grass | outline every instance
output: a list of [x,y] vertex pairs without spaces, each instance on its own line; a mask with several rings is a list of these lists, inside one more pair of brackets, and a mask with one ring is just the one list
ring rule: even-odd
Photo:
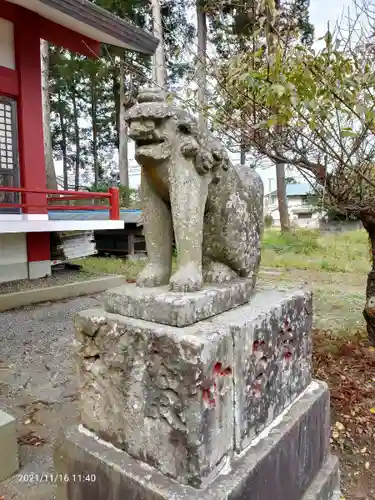
[[263,239],[262,266],[266,267],[334,272],[355,273],[368,273],[370,269],[368,237],[366,231],[352,231],[340,233],[330,233],[321,235],[318,231],[298,229],[290,233],[283,234],[275,230],[266,230]]
[[124,275],[129,280],[134,280],[144,266],[144,261],[130,261],[121,258],[93,257],[77,260],[76,263],[82,266],[82,270],[87,273],[99,274]]
[[[339,233],[330,233],[321,235],[318,231],[301,229],[288,233],[283,234],[276,230],[270,229],[265,231],[263,238],[262,255],[262,267],[271,268],[291,269],[345,273],[357,273],[366,274],[370,271],[369,246],[367,234],[364,230]],[[102,258],[90,257],[76,262],[82,265],[85,272],[99,274],[123,274],[129,279],[134,279],[144,265],[144,261],[130,261],[120,258]]]

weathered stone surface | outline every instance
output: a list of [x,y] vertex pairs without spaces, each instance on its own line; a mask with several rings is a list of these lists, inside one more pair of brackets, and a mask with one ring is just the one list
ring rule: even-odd
[[[183,328],[167,326],[106,312],[102,309],[83,312],[76,319],[81,382],[82,422],[102,437],[181,482],[195,485],[206,484],[220,470],[224,457],[236,450],[240,451],[291,403],[311,382],[311,293],[300,290],[284,292],[269,291],[257,292],[253,297],[251,303],[201,322]],[[141,289],[132,287],[132,291],[142,295]],[[152,309],[145,301],[142,306],[145,310]],[[165,300],[162,296],[160,310]]]
[[[140,93],[137,105],[130,109],[127,116],[130,137],[135,140],[135,156],[142,169],[142,184],[143,218],[149,263],[138,277],[138,285],[146,287],[169,285],[173,292],[193,292],[201,289],[204,280],[208,282],[222,282],[238,277],[249,277],[255,281],[260,261],[260,243],[263,220],[263,186],[260,176],[246,166],[233,166],[224,147],[207,133],[198,130],[197,120],[185,111],[169,104],[158,89],[147,89]],[[174,232],[177,250],[177,269],[171,278],[172,241]]]
[[229,325],[234,342],[235,412],[235,445],[238,452],[242,450],[294,400],[311,383],[312,371],[312,294],[303,290],[286,292],[272,291],[265,291],[254,294],[250,304],[227,313],[223,317],[222,322]]
[[107,313],[101,309],[79,313],[76,319],[82,412],[81,417],[83,423],[100,436],[127,452],[132,456],[150,464],[165,474],[181,482],[199,486],[209,481],[223,465],[225,457],[233,451],[233,384],[232,375],[233,347],[229,329],[217,323],[203,323],[181,329]]
[[202,290],[188,294],[171,292],[168,287],[142,288],[129,284],[110,290],[105,294],[105,309],[109,312],[172,326],[183,327],[211,317],[248,302],[251,296],[253,288],[253,279],[238,279],[225,283],[207,286]]
[[[304,393],[283,416],[277,424],[271,427],[252,443],[247,452],[233,459],[211,485],[204,489],[198,490],[175,482],[154,469],[130,457],[127,453],[117,449],[99,440],[81,427],[69,429],[57,442],[54,455],[56,471],[61,474],[67,474],[71,479],[69,483],[59,484],[57,500],[123,500],[240,500],[321,500],[334,500],[332,496],[338,489],[338,478],[337,461],[329,455],[329,397],[326,385],[314,381]],[[95,474],[95,481],[74,481],[73,476]]]

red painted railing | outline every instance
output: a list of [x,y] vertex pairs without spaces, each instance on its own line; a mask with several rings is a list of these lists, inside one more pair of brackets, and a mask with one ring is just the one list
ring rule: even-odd
[[[35,205],[27,203],[0,203],[0,210],[3,208],[11,209],[18,208],[24,209],[33,208],[39,208],[43,210],[50,209],[55,211],[100,210],[108,208],[110,220],[120,220],[120,204],[119,189],[114,187],[109,188],[108,193],[99,192],[77,191],[52,190],[46,189],[36,189],[32,190],[23,188],[5,187],[0,187],[0,193],[38,194],[42,194],[46,195],[46,200],[44,204]],[[83,199],[104,199],[109,201],[109,205],[89,205],[85,206],[79,205],[48,205],[49,201],[60,202],[75,200],[81,200]]]

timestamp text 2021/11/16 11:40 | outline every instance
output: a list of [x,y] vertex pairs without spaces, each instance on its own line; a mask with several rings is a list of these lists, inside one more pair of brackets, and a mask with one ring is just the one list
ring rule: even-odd
[[24,483],[57,483],[80,482],[96,482],[96,474],[56,474],[52,473],[42,474],[37,474],[29,473],[27,474],[19,474],[17,477],[19,482]]

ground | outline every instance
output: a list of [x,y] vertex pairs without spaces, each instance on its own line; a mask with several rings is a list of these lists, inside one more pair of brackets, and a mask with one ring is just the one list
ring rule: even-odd
[[[310,232],[299,232],[295,235],[281,237],[273,231],[265,233],[260,282],[267,285],[281,286],[294,283],[311,287],[314,293],[315,376],[327,381],[330,386],[332,398],[332,446],[341,459],[343,494],[346,500],[375,499],[375,351],[367,347],[362,314],[366,276],[370,266],[368,245],[365,233],[360,232],[323,236]],[[51,450],[53,439],[60,429],[74,422],[78,417],[78,409],[74,371],[72,318],[76,312],[100,304],[98,296],[82,298],[15,311],[2,314],[0,373],[0,397],[5,410],[17,417],[21,456],[22,472],[46,473],[52,470]],[[55,497],[53,484],[30,485],[20,482],[17,474],[13,479],[0,485],[0,498],[18,500],[51,500]],[[124,273],[129,280],[133,280],[143,263],[129,263],[116,259],[93,259],[82,261],[84,272],[100,274]]]

